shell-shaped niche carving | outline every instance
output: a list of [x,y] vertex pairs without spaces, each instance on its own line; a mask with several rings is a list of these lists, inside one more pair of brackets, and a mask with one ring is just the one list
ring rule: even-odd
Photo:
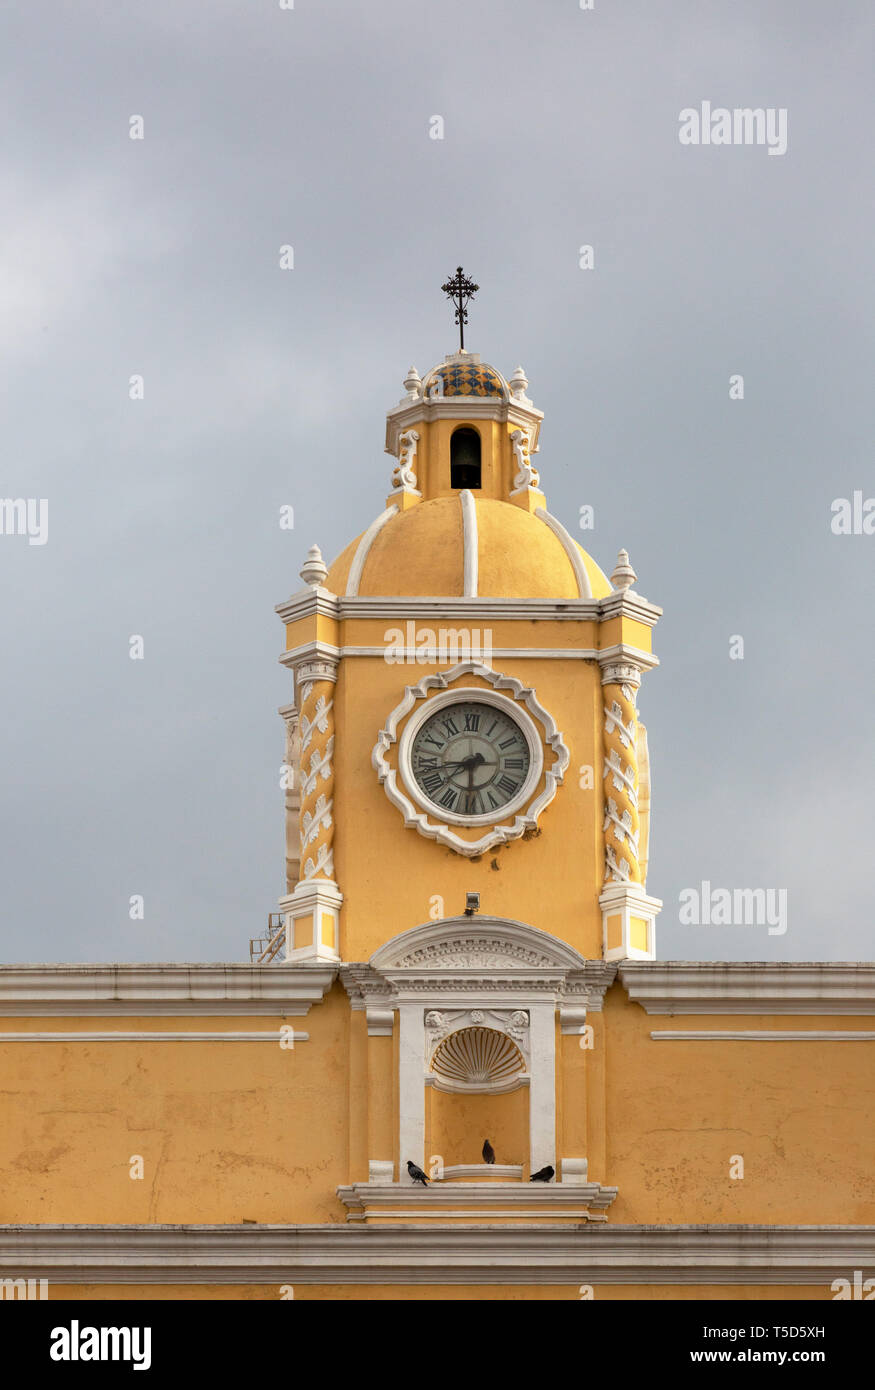
[[507,1035],[492,1029],[477,1026],[464,1028],[452,1033],[441,1042],[434,1055],[431,1066],[435,1086],[442,1090],[487,1092],[514,1089],[520,1084],[520,1078],[525,1070],[525,1061],[519,1049]]

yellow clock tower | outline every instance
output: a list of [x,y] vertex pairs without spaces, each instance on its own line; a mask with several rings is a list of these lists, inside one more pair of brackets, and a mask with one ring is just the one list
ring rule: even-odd
[[[286,961],[338,966],[355,1016],[350,1042],[362,1080],[359,1108],[351,1110],[351,1183],[343,1198],[368,1220],[410,1180],[408,1162],[438,1178],[427,1200],[484,1219],[500,1179],[502,1211],[522,1197],[521,1218],[540,1200],[567,1220],[602,1211],[611,1198],[587,1140],[583,1045],[593,1033],[612,961],[654,959],[654,921],[661,904],[646,892],[650,767],[635,698],[643,673],[655,665],[650,633],[661,611],[632,590],[635,575],[622,551],[610,581],[549,509],[535,462],[542,418],[520,367],[509,378],[463,349],[421,377],[410,367],[403,397],[387,414],[386,450],[395,461],[386,506],[328,569],[314,545],[301,574],[307,586],[278,608],[288,635],[283,661],[294,674],[295,700],[283,710],[299,795],[289,798],[290,879],[281,906]],[[564,1199],[522,1183],[549,1168]],[[489,1136],[498,1159],[485,1164],[480,1150]]]

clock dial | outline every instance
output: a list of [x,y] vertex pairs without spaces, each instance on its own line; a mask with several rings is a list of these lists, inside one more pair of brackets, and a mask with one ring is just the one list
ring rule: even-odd
[[464,817],[497,817],[505,806],[516,799],[529,774],[531,758],[528,741],[516,721],[497,706],[475,701],[460,702],[440,707],[416,732],[410,752],[410,767],[419,791],[437,810]]

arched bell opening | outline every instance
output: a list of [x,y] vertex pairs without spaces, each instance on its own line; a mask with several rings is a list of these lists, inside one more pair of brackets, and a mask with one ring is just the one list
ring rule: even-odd
[[482,483],[481,437],[476,430],[468,426],[463,426],[453,432],[450,442],[450,480],[452,489],[481,489]]

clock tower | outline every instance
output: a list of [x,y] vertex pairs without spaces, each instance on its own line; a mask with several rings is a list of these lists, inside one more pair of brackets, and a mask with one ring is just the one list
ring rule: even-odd
[[[288,639],[282,661],[294,675],[294,701],[283,708],[294,790],[288,797],[288,883],[280,904],[287,961],[338,966],[351,1009],[350,1048],[360,1050],[361,1110],[350,1134],[352,1184],[344,1198],[360,1219],[373,1220],[375,1195],[409,1183],[406,1161],[440,1170],[428,1200],[452,1189],[454,1207],[483,1217],[484,1177],[507,1186],[549,1167],[579,1207],[586,1186],[593,1219],[608,1199],[591,1172],[593,1148],[585,1139],[587,1100],[561,1095],[596,1024],[612,961],[655,959],[654,924],[661,903],[646,892],[650,803],[646,732],[638,717],[637,694],[642,675],[654,666],[650,633],[662,611],[633,591],[634,572],[622,550],[610,580],[549,509],[536,459],[542,418],[520,367],[508,379],[475,353],[459,350],[424,375],[408,369],[402,398],[387,414],[386,447],[394,462],[386,505],[328,568],[314,545],[301,572],[305,587],[278,608]],[[483,1131],[509,1162],[485,1166],[467,1136]],[[561,1084],[559,1058],[566,1038],[574,1052]]]

